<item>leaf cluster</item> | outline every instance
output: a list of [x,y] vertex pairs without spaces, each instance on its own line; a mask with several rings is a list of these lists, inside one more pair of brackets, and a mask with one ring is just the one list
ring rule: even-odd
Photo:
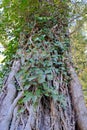
[[[65,57],[69,47],[69,39],[65,37],[66,30],[68,26],[67,23],[69,15],[68,16],[69,9],[67,5],[67,2],[54,1],[54,5],[52,2],[52,4],[48,2],[41,2],[41,3],[36,0],[33,1],[29,0],[17,0],[13,1],[7,0],[8,1],[3,0],[1,7],[3,7],[2,16],[1,22],[3,31],[2,32],[1,39],[9,42],[5,42],[4,47],[5,45],[6,49],[4,53],[5,57],[4,62],[5,63],[4,70],[4,75],[2,76],[5,76],[7,69],[10,71],[13,61],[19,59],[21,60],[21,68],[20,70],[15,77],[19,80],[21,78],[23,90],[24,90],[24,97],[21,102],[30,101],[35,102],[44,95],[45,96],[53,98],[59,102],[63,102],[64,100],[63,96],[56,91],[56,86],[53,82],[55,78],[60,77],[60,75],[63,75],[64,82],[67,82],[69,77],[68,78],[67,67],[65,63]],[[20,86],[17,86],[18,91],[20,90]],[[57,81],[60,85],[60,79],[58,80],[57,78]]]

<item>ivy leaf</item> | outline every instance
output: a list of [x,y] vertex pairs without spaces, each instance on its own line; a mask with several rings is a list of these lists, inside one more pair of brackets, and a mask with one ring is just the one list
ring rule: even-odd
[[18,110],[18,113],[23,113],[25,110],[25,108],[22,108]]
[[45,81],[45,75],[40,75],[38,79],[38,83],[44,83]]
[[30,87],[30,85],[25,85],[24,88],[24,90],[28,90]]
[[46,74],[51,74],[52,72],[52,70],[50,68],[46,70],[45,73]]
[[35,42],[39,42],[37,41],[41,42],[41,39],[38,37],[37,36],[34,40]]
[[24,93],[25,97],[23,98],[23,102],[25,102],[30,101],[33,97],[34,96],[32,92],[28,92]]
[[31,81],[37,78],[37,76],[32,76],[28,78],[28,81]]
[[41,91],[42,90],[38,89],[35,91],[35,95],[40,96],[41,95]]
[[60,62],[57,62],[57,65],[62,65],[64,63]]
[[57,101],[58,99],[58,95],[56,94],[52,94],[52,99],[53,97],[54,101]]
[[53,80],[53,75],[52,74],[48,74],[47,77],[48,80]]

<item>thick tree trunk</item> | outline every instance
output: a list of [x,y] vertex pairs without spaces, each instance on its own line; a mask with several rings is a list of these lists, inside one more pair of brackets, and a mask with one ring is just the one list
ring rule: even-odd
[[[56,19],[60,22],[54,26],[54,22],[52,27],[48,27],[47,30],[50,28],[50,33],[46,32],[45,37],[45,39],[43,34],[45,31],[41,29],[43,25],[41,21],[34,25],[34,27],[31,31],[27,38],[26,36],[20,35],[20,42],[19,40],[20,48],[18,52],[17,51],[18,59],[19,60],[14,60],[11,70],[7,79],[2,89],[2,93],[0,95],[0,130],[87,130],[87,113],[83,97],[81,86],[78,79],[73,67],[67,65],[68,67],[69,72],[67,74],[71,75],[72,80],[68,82],[64,82],[64,77],[66,81],[66,79],[61,72],[57,73],[53,70],[55,70],[59,67],[60,67],[57,63],[55,66],[55,60],[53,66],[56,69],[52,70],[53,77],[54,76],[52,80],[47,80],[46,74],[45,76],[45,80],[48,84],[48,89],[51,85],[59,95],[60,94],[64,96],[60,100],[56,100],[49,95],[42,94],[38,100],[36,107],[31,100],[29,100],[20,104],[20,99],[24,98],[25,91],[24,87],[22,83],[22,75],[17,78],[16,76],[22,67],[26,67],[26,59],[28,64],[29,62],[29,58],[30,60],[33,56],[37,62],[42,60],[43,62],[48,60],[52,61],[52,54],[54,57],[56,52],[58,58],[57,62],[65,62],[63,58],[60,55],[63,55],[68,52],[62,52],[63,44],[60,44],[61,38],[64,41],[65,36],[60,36],[60,35],[65,33],[63,27],[67,25],[66,24],[67,19],[64,21],[61,19]],[[36,86],[31,85],[27,90],[28,93],[31,92],[34,87],[35,91],[39,88]],[[49,51],[54,45],[54,41],[55,43],[55,47],[56,51],[50,52]],[[36,63],[34,63],[34,67],[39,67],[37,68],[43,69],[38,66],[36,61]],[[34,39],[34,41],[37,40],[34,45],[32,38],[33,37],[38,39]],[[32,66],[30,62],[30,64],[27,70],[29,71]],[[47,53],[51,58],[47,57],[43,58]],[[65,25],[60,25],[62,21],[63,23],[61,24],[65,24]],[[17,83],[19,88],[17,88],[16,83]],[[37,47],[37,42],[39,45],[39,47]],[[46,28],[46,22],[45,24],[45,30]],[[52,38],[49,36],[50,35],[52,35]],[[19,110],[22,109],[21,113]],[[49,33],[50,34],[48,36],[47,33]],[[36,52],[34,55],[34,51]],[[49,24],[51,24],[50,21]],[[59,54],[60,57],[58,57]],[[41,39],[38,38],[43,38]]]
[[[20,61],[14,61],[11,72],[10,73],[6,83],[0,96],[0,103],[1,101],[0,110],[0,130],[80,130],[87,130],[87,111],[85,106],[81,88],[81,86],[78,80],[77,76],[72,67],[70,69],[72,79],[71,84],[69,87],[65,87],[61,86],[60,90],[65,96],[65,101],[67,105],[66,105],[65,109],[61,107],[60,103],[59,103],[48,97],[43,96],[40,100],[39,98],[38,106],[34,110],[34,106],[28,102],[25,103],[25,112],[18,114],[18,103],[19,99],[23,96],[23,91],[22,91],[19,93],[17,93],[17,91],[15,87],[14,80],[15,75],[20,68]],[[76,122],[78,126],[77,128],[76,126]],[[76,117],[75,115],[76,113]]]
[[17,114],[18,108],[18,104],[17,104],[19,100],[23,95],[23,91],[22,91],[19,93],[18,94],[14,84],[14,77],[17,72],[18,71],[20,67],[20,63],[19,61],[15,61],[13,64],[12,69],[10,73],[7,81],[4,88],[3,87],[4,92],[1,93],[0,98],[1,103],[0,108],[0,130],[75,130],[75,120],[74,111],[72,106],[71,99],[68,88],[62,87],[61,90],[62,93],[65,94],[65,100],[67,105],[65,109],[61,107],[61,105],[57,102],[56,102],[52,99],[48,97],[43,96],[39,101],[36,110],[35,110],[33,105],[32,104],[28,104],[28,102],[26,102],[25,107],[25,112],[18,115]]

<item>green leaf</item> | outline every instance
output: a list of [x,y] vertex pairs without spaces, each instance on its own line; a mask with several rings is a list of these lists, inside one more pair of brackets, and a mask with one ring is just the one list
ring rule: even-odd
[[58,65],[62,65],[64,63],[62,62],[57,62]]
[[32,76],[28,78],[28,81],[31,81],[37,78],[37,76]]
[[33,97],[33,93],[32,92],[31,92],[24,93],[25,97],[23,98],[23,102],[25,102],[30,101]]
[[38,89],[35,91],[35,95],[40,96],[41,95],[41,91],[42,90]]
[[31,85],[25,85],[24,88],[24,90],[28,90],[29,89]]
[[45,72],[45,74],[51,74],[52,72],[52,71],[49,67]]
[[48,74],[47,77],[48,80],[53,80],[53,75],[52,74]]
[[54,101],[57,101],[58,99],[58,95],[54,94],[52,94],[52,99],[53,97]]
[[44,83],[45,81],[45,75],[40,75],[38,78],[38,83]]
[[34,39],[35,42],[39,42],[37,41],[41,42],[41,39],[38,37]]
[[23,108],[22,108],[18,110],[18,113],[22,113],[26,110]]
[[33,95],[32,99],[33,103],[37,103],[36,102],[38,98],[38,96],[34,95]]

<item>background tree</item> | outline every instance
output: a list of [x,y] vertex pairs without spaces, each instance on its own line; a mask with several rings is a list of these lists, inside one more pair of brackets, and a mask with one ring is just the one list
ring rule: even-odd
[[87,81],[86,78],[87,80],[86,76],[87,78],[86,74],[87,58],[86,52],[87,44],[86,46],[87,40],[87,23],[86,25],[87,18],[86,14],[87,10],[86,8],[87,8],[85,4],[81,5],[81,3],[80,3],[75,6],[76,8],[75,10],[73,6],[72,13],[74,9],[76,12],[75,11],[76,15],[73,17],[76,17],[76,19],[72,18],[73,19],[71,23],[70,29],[71,31],[70,40],[71,38],[71,47],[73,60],[75,69],[78,75],[80,80],[83,87],[84,97],[85,95],[85,100],[87,100],[87,95],[86,97],[87,93],[86,88]]
[[1,32],[2,32],[1,39],[3,44],[6,48],[4,53],[5,57],[4,62],[5,64],[1,73],[1,77],[3,82],[2,89],[0,96],[0,129],[3,130],[64,130],[78,130],[76,129],[87,130],[87,113],[83,98],[81,86],[72,65],[69,54],[70,50],[70,40],[68,34],[67,35],[68,29],[68,21],[70,17],[70,8],[71,3],[67,3],[70,1],[59,1],[61,0],[50,1],[26,0],[22,1],[18,0],[13,1],[7,0],[8,1],[3,0],[1,4],[1,10],[2,8],[1,17],[2,15],[1,24],[2,25]]

